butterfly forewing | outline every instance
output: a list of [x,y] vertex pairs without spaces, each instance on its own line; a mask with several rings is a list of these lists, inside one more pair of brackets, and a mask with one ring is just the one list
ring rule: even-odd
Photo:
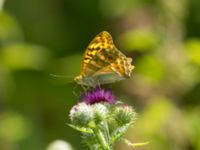
[[[111,36],[108,32],[104,31],[99,34],[91,41],[86,50],[83,58],[81,74],[86,75],[90,75],[108,64],[105,60],[105,59],[104,55],[101,54],[101,51],[104,51],[107,49],[113,49],[115,47],[113,43],[112,37]],[[103,53],[105,52],[102,52]]]

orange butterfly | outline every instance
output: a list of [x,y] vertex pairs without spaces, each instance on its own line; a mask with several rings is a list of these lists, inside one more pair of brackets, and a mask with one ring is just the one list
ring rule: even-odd
[[119,81],[131,76],[132,71],[135,67],[130,63],[132,62],[132,58],[127,57],[115,47],[111,36],[108,32],[104,31],[100,33],[91,41],[86,50],[83,57],[82,66],[80,75],[76,76],[74,79],[78,84],[87,86],[94,87],[99,84],[113,83],[114,82]]

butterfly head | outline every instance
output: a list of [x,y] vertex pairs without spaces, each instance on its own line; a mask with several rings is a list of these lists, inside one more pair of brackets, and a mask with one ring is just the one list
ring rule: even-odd
[[82,84],[82,79],[83,79],[82,75],[78,75],[80,76],[76,76],[74,79],[74,81],[78,83],[78,84]]
[[94,80],[93,79],[89,77],[84,77],[83,75],[79,75],[75,77],[74,80],[77,84],[88,86],[93,87],[94,85]]

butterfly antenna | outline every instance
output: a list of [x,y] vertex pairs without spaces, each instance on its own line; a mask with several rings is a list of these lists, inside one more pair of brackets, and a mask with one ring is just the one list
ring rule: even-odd
[[66,82],[68,83],[73,83],[73,79],[72,81],[73,77],[72,76],[60,75],[53,74],[49,74],[51,77],[56,78],[62,78],[71,79]]
[[60,75],[52,74],[48,74],[52,77],[59,78],[68,78],[73,79],[73,77],[72,76]]

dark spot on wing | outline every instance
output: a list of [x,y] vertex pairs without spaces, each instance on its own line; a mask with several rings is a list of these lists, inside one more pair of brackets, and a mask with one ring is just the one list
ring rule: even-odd
[[100,47],[97,47],[96,50],[100,50]]

